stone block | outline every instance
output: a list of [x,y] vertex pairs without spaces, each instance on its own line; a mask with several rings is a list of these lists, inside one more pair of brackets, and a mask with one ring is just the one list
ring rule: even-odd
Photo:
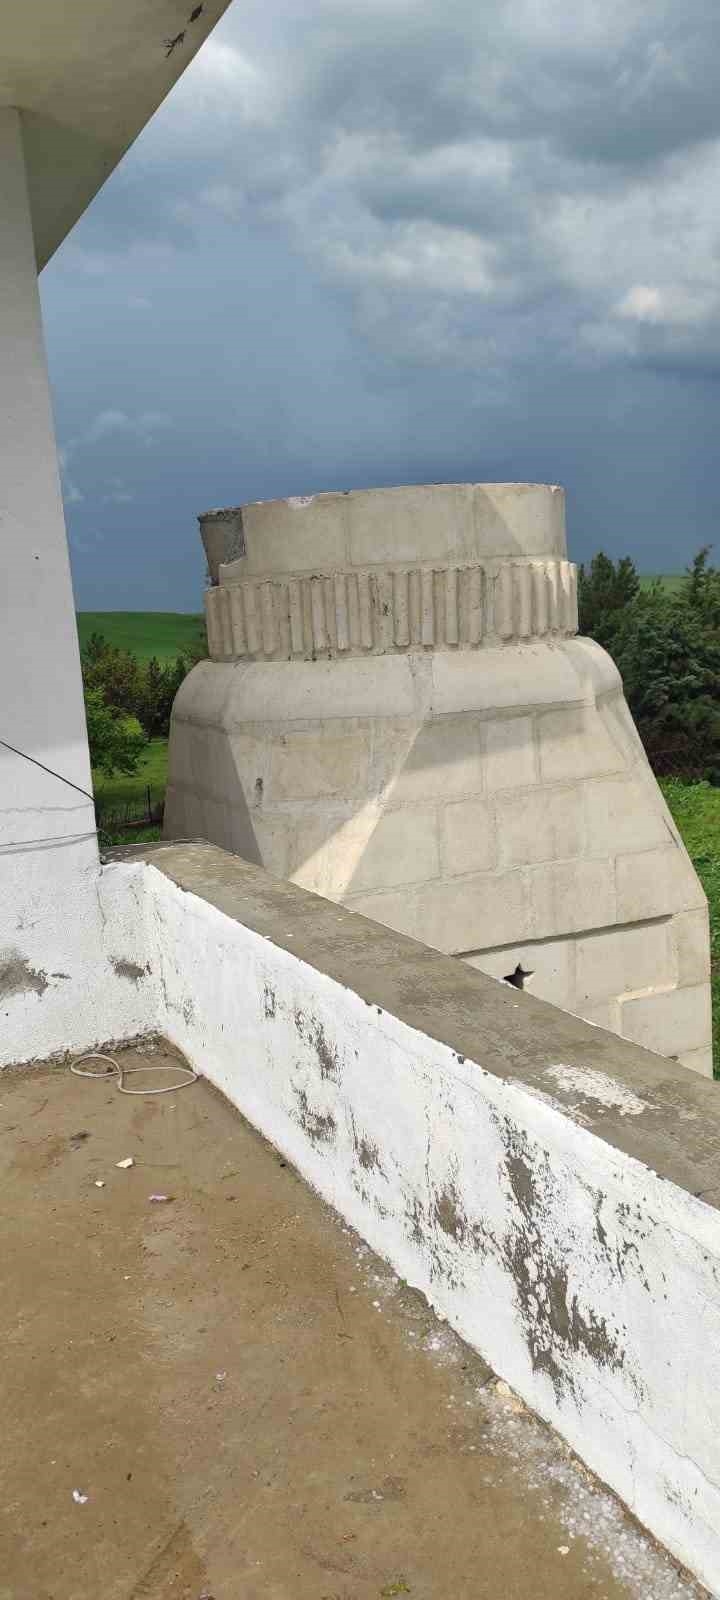
[[176,784],[193,787],[194,781],[192,754],[193,729],[189,725],[180,723],[174,719],[171,725],[168,749],[168,784]]
[[622,776],[592,780],[584,785],[584,800],[587,825],[587,854],[608,856],[640,851],[667,843],[669,835],[662,809],[653,804],[653,797],[642,783],[632,776]]
[[218,844],[224,849],[233,852],[233,828],[232,809],[228,804],[209,795],[199,795],[199,837]]
[[645,750],[625,700],[620,686],[617,691],[597,705],[597,714],[608,736],[617,749],[621,765],[628,769],[638,765],[649,770]]
[[260,726],[248,732],[235,731],[226,735],[227,748],[235,782],[247,796],[248,803],[253,806],[262,805],[266,793],[269,769],[270,745]]
[[528,869],[530,905],[530,921],[528,931],[531,937],[541,938],[576,933],[595,928],[611,926],[615,922],[616,902],[612,863],[579,859],[566,862],[552,862]]
[[616,1034],[620,1032],[619,1019],[619,1001],[615,998],[609,998],[593,1004],[580,1004],[577,1000],[572,1009],[575,1014],[592,1025]]
[[676,981],[675,959],[670,936],[670,925],[667,920],[628,927],[606,928],[598,932],[586,934],[576,941],[576,999],[582,1015],[584,1005],[632,991],[666,987]]
[[266,762],[262,741],[241,740],[233,741],[224,731],[216,727],[192,728],[192,757],[195,786],[202,792],[221,802],[244,805],[252,802],[255,784],[254,773],[263,774]]
[[331,858],[334,836],[345,826],[350,826],[352,819],[345,814],[333,815],[326,809],[315,808],[311,811],[295,812],[292,817],[292,831],[290,837],[288,875],[294,883],[314,893],[330,897],[331,869]]
[[[495,715],[558,703],[571,705],[582,701],[585,695],[583,677],[571,652],[538,641],[531,641],[508,648],[488,647],[481,651],[436,652],[430,659],[433,685],[433,708],[436,715],[456,713],[473,709]],[[577,640],[563,641],[568,646],[577,645]]]
[[599,714],[601,707],[600,702],[622,694],[622,681],[617,667],[609,654],[593,639],[582,636],[556,641],[555,650],[572,663],[575,674],[585,689],[583,699],[596,702],[596,709]]
[[511,865],[528,864],[580,856],[584,847],[584,822],[581,788],[568,786],[561,788],[535,788],[503,795],[497,806],[498,845],[501,863]]
[[595,775],[608,774],[622,770],[623,762],[597,714],[595,706],[569,706],[551,710],[538,714],[537,723],[541,778],[542,783],[552,783],[574,781]]
[[198,794],[204,797],[211,794],[214,776],[213,763],[215,728],[209,725],[205,727],[198,726],[191,728],[189,740],[193,787]]
[[509,943],[514,938],[527,937],[527,914],[524,876],[520,871],[500,875],[468,876],[427,884],[415,891],[417,904],[417,920],[415,936],[424,942],[447,953],[456,954]]
[[675,1056],[697,1050],[707,1049],[711,1036],[711,1003],[709,986],[704,983],[650,995],[629,997],[620,1001],[621,1031],[623,1037],[663,1056]]
[[197,664],[182,682],[173,706],[173,721],[195,724],[201,727],[221,725],[223,708],[231,692],[238,685],[234,667],[205,660]]
[[674,943],[677,965],[677,980],[679,985],[691,985],[710,981],[710,948],[709,915],[707,907],[702,907],[698,910],[682,913],[673,917],[670,926],[670,934]]
[[[262,722],[273,736],[278,726],[302,720],[329,723],[338,720],[417,716],[424,714],[425,707],[418,703],[419,675],[411,671],[407,654],[334,660],[260,661],[235,663],[229,667],[210,664],[213,669],[236,674],[231,696],[222,706],[222,725],[226,727]],[[429,699],[430,675],[428,671],[427,679]]]
[[[442,874],[446,876],[489,870],[495,865],[497,852],[494,815],[486,802],[479,799],[468,799],[453,802],[443,808],[439,815],[441,846]],[[410,812],[403,812],[403,816],[411,816]]]
[[311,571],[315,568],[330,569],[344,565],[348,558],[346,498],[342,493],[327,493],[314,496],[292,497],[288,499],[250,504],[244,507],[242,517],[247,558],[233,563],[232,577],[279,572],[284,573]]
[[461,560],[470,558],[475,552],[473,517],[473,493],[471,485],[421,485],[380,491],[351,494],[344,498],[348,520],[350,561],[360,567],[389,562],[432,562],[441,558]]
[[519,965],[532,975],[525,981],[525,987],[530,994],[566,1010],[574,1010],[574,944],[572,940],[548,940],[535,943],[517,943],[495,951],[489,950],[463,956],[467,964],[497,979],[507,978]]
[[[288,815],[266,813],[255,810],[248,814],[248,823],[252,830],[255,857],[247,855],[247,859],[257,859],[259,863],[275,876],[288,876],[290,872],[290,849],[293,821]],[[239,819],[237,853],[246,856],[241,842],[244,830],[242,819]]]
[[344,897],[344,904],[353,911],[380,923],[385,926],[414,938],[422,940],[418,899],[419,891],[415,888],[403,890],[350,895]]
[[193,790],[169,782],[166,791],[164,810],[163,835],[166,840],[197,837],[197,831],[193,825],[193,820],[198,808],[198,800]]
[[486,783],[489,792],[530,786],[537,782],[537,768],[532,717],[520,717],[488,721],[484,726]]
[[416,727],[399,742],[395,729],[385,734],[379,729],[374,752],[373,771],[385,790],[384,802],[391,809],[430,799],[446,800],[456,797],[477,795],[483,791],[482,728],[477,718],[471,715],[466,717],[440,717]]
[[713,1053],[711,1045],[699,1050],[681,1052],[678,1057],[679,1063],[691,1070],[712,1079],[714,1075],[713,1058]]
[[370,766],[370,737],[367,728],[339,732],[335,723],[309,731],[286,733],[277,738],[272,747],[267,791],[270,802],[287,801],[295,802],[330,796],[344,797],[366,793]]
[[[437,814],[435,808],[408,807],[400,811],[388,811],[375,820],[367,839],[360,842],[356,857],[348,878],[347,894],[420,882],[437,876],[439,869]],[[358,837],[356,828],[350,831],[348,845],[351,851]]]
[[618,857],[616,864],[616,874],[618,905],[618,921],[634,923],[680,911],[706,908],[706,901],[701,885],[686,853],[669,842],[666,847]]

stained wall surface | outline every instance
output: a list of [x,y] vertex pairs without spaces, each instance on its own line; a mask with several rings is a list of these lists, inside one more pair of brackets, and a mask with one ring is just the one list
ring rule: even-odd
[[209,845],[139,846],[102,875],[116,889],[145,862],[142,886],[150,910],[147,964],[158,998],[159,1027],[197,1069],[210,1079],[405,1280],[423,1291],[434,1307],[624,1500],[639,1519],[714,1591],[720,1594],[720,1235],[718,1229],[720,1128],[716,1085],[333,903],[323,900]]

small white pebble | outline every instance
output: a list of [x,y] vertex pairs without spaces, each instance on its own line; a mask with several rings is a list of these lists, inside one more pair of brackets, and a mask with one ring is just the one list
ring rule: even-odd
[[569,1546],[563,1545],[557,1547],[559,1552],[562,1556],[566,1556],[569,1552]]
[[220,1371],[215,1374],[216,1381],[223,1381],[227,1375],[226,1371]]
[[116,1167],[120,1169],[125,1170],[132,1168],[134,1165],[134,1158],[130,1156],[116,1163]]
[[95,1180],[95,1187],[102,1189],[105,1185],[104,1180]]
[[351,1286],[350,1285],[348,1293],[353,1293],[357,1292],[356,1287],[357,1286]]
[[88,1495],[77,1489],[73,1489],[72,1494],[72,1498],[75,1503],[80,1505],[88,1503]]
[[381,1304],[378,1300],[374,1300],[372,1303],[374,1308],[379,1309],[380,1309],[381,1305]]

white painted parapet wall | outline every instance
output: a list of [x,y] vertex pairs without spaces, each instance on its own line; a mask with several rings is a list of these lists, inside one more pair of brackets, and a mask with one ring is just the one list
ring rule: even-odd
[[165,822],[166,837],[202,837],[500,977],[522,967],[534,994],[711,1075],[708,917],[704,894],[643,753],[613,661],[591,640],[577,638],[576,571],[567,558],[562,489],[540,484],[459,484],[321,495],[210,512],[200,519],[212,584],[206,595],[210,660],[197,666],[180,689],[173,709]]
[[151,847],[105,869],[104,882],[117,900],[122,881],[148,908],[137,946],[126,950],[158,1008],[159,1027],[410,1284],[419,1287],[437,1309],[621,1497],[642,1522],[708,1585],[720,1593],[720,1107],[715,1085],[427,948],[204,844]]
[[72,1053],[106,1042],[120,1021],[116,992],[128,995],[123,1035],[154,1030],[164,1035],[279,1148],[303,1175],[571,1445],[663,1544],[720,1594],[720,1108],[714,1084],[386,928],[202,843],[142,847],[102,867],[97,888],[103,938],[98,956],[115,983],[97,987],[97,968],[88,967],[88,1000],[69,1027],[61,988],[38,985],[26,995],[26,1055],[59,1035]]

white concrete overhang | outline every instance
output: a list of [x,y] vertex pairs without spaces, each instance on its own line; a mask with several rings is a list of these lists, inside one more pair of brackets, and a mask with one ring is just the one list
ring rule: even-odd
[[0,106],[13,106],[21,115],[38,270],[47,262],[173,86],[227,8],[228,0],[127,0],[0,0]]

